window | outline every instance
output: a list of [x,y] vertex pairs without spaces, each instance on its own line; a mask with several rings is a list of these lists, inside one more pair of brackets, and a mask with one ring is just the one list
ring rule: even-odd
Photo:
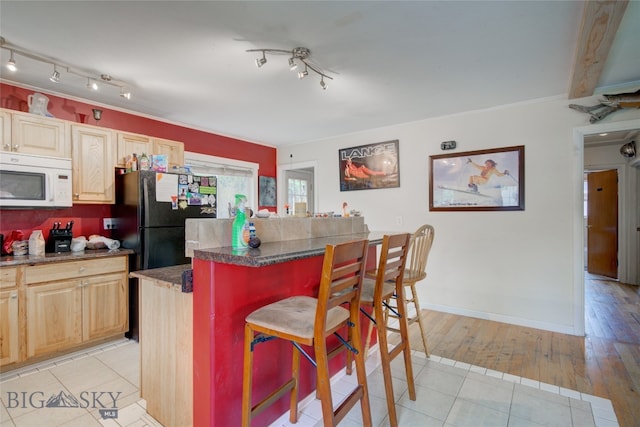
[[307,210],[310,212],[314,212],[313,199],[313,173],[314,172],[302,169],[300,170],[290,170],[286,172],[287,194],[287,199],[286,203],[294,210],[295,203],[305,202],[307,206]]
[[194,175],[201,176],[217,176],[217,218],[230,218],[229,207],[234,207],[236,194],[243,194],[247,196],[248,201],[247,206],[256,211],[258,206],[257,191],[258,170],[259,165],[255,163],[225,158],[190,152],[185,152],[185,165],[190,167]]

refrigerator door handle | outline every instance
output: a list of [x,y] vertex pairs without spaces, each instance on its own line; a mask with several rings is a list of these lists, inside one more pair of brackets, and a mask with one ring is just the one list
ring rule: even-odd
[[150,194],[148,184],[148,180],[141,176],[142,182],[142,193],[143,191],[142,197],[144,202],[141,207],[142,211],[141,215],[143,220],[142,225],[143,223],[146,227],[149,223],[149,214],[150,198]]

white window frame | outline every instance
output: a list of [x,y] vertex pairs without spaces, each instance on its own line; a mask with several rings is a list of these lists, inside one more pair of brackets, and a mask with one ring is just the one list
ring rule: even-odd
[[210,169],[213,171],[227,168],[245,171],[249,171],[251,176],[251,185],[250,194],[246,195],[249,202],[248,206],[257,211],[258,207],[258,186],[259,164],[251,162],[227,158],[200,153],[185,151],[185,159],[184,161],[186,166],[194,166],[200,168]]

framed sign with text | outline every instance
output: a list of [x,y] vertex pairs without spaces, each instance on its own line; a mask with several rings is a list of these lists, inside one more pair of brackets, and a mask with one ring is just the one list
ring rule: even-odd
[[384,142],[353,147],[339,150],[340,191],[361,190],[400,187],[399,157],[399,140],[393,140]]

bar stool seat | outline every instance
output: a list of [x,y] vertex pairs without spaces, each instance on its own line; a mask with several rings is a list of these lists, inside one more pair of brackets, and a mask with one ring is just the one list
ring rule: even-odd
[[[256,310],[246,317],[246,322],[261,328],[278,332],[281,337],[287,336],[312,339],[314,335],[315,317],[318,302],[316,298],[305,296],[295,296],[286,299],[278,301]],[[325,333],[329,333],[344,324],[349,318],[350,312],[342,306],[331,308],[327,313]]]
[[[299,367],[301,354],[316,366],[316,396],[321,402],[324,427],[335,426],[341,421],[356,403],[360,401],[364,426],[372,426],[364,360],[361,349],[360,318],[360,297],[365,270],[368,247],[368,240],[358,240],[335,245],[326,245],[318,297],[300,296],[289,297],[257,309],[246,317],[245,329],[242,406],[242,427],[248,427],[252,419],[287,393],[290,393],[290,423],[296,423],[298,416]],[[291,378],[275,389],[256,404],[252,404],[253,349],[255,345],[276,338],[289,340],[297,351],[293,349]],[[346,349],[353,354],[356,362],[357,384],[344,400],[334,409],[331,392],[328,361]],[[329,351],[326,339],[331,334],[336,335],[342,344]],[[315,361],[301,346],[313,346]],[[346,340],[339,334],[344,328],[347,332]]]

